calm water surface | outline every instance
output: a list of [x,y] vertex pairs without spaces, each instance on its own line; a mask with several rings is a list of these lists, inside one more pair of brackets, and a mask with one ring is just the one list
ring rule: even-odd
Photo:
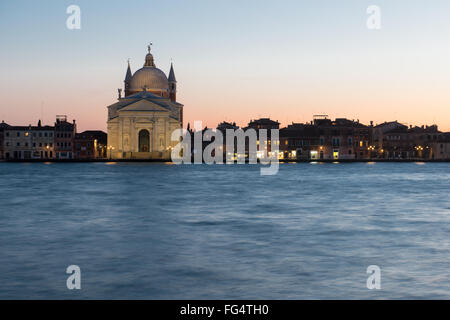
[[[260,176],[259,167],[254,165],[191,166],[145,163],[28,164],[0,162],[0,298],[57,298],[188,299],[309,299],[450,298],[450,163],[416,163],[282,164],[276,176]],[[81,266],[82,290],[66,289],[66,267],[73,264]],[[381,267],[381,290],[368,290],[366,269],[370,264]]]

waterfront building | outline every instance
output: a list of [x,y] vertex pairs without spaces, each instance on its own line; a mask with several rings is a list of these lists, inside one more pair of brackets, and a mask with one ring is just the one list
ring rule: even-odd
[[370,158],[370,154],[372,135],[371,126],[367,126],[362,124],[358,121],[341,118],[337,118],[333,121],[325,115],[316,115],[312,122],[304,124],[298,123],[294,123],[280,130],[280,159],[328,160],[351,159],[366,159]]
[[171,65],[168,79],[163,71],[157,68],[149,45],[144,66],[133,74],[129,62],[127,69],[124,84],[125,97],[122,97],[122,90],[119,89],[118,101],[108,107],[108,119],[107,123],[108,131],[108,156],[114,159],[170,159],[171,149],[176,145],[178,141],[171,141],[171,135],[174,130],[183,127],[183,105],[176,101],[177,83],[173,66]]
[[352,139],[353,141],[353,145],[354,159],[368,159],[372,158],[376,156],[375,148],[373,140],[373,123],[371,120],[370,125],[366,125],[362,124],[358,121],[352,121],[353,123],[351,125],[353,131],[353,135]]
[[320,131],[318,126],[311,124],[293,123],[280,130],[280,159],[289,159],[293,160],[300,159],[319,159],[319,152],[323,160],[324,156],[324,145],[320,145]]
[[323,159],[332,159],[336,160],[343,159],[365,159],[370,158],[369,148],[372,138],[371,129],[357,120],[351,120],[344,118],[337,118],[333,121],[326,121],[329,119],[315,119],[314,122],[319,128],[320,132],[320,143],[323,149],[318,152],[320,153],[322,150],[324,155]]
[[[385,122],[381,124],[376,125],[373,129],[373,140],[375,148],[378,152],[383,153],[384,153],[385,147],[383,146],[384,134],[390,131],[396,131],[394,130],[402,131],[407,130],[408,126],[398,122],[396,119],[395,121]],[[387,155],[385,154],[381,155],[380,156],[384,157]]]
[[236,124],[236,122],[230,123],[232,122],[228,122],[224,121],[219,124],[218,125],[216,129],[222,133],[223,137],[222,153],[223,153],[224,160],[226,160],[226,155],[229,154],[234,159],[236,159],[237,155],[237,147],[235,143],[233,143],[233,148],[230,150],[227,149],[227,143],[226,130],[232,130],[234,131],[240,128]]
[[450,160],[450,132],[449,132],[441,134],[437,137],[436,141],[431,142],[430,145],[432,151],[431,152],[431,158],[435,160]]
[[378,154],[380,158],[393,159],[433,159],[436,155],[436,151],[433,153],[433,146],[436,148],[435,144],[439,139],[442,134],[436,125],[416,127],[400,126],[394,129],[384,132],[380,140],[383,146],[381,150],[378,150]]
[[3,121],[0,124],[0,160],[4,159],[4,130],[8,128],[9,126],[8,124]]
[[78,159],[85,159],[83,160],[91,159],[95,158],[95,150],[94,143],[90,136],[86,135],[82,133],[76,133],[73,141],[74,145],[74,150],[75,158]]
[[[254,129],[257,134],[257,143],[258,147],[257,156],[259,158],[263,157],[265,153],[269,156],[273,156],[272,151],[272,144],[278,144],[279,148],[279,140],[276,141],[272,139],[271,132],[272,129],[279,129],[280,123],[269,118],[259,118],[261,119],[252,120],[248,123],[247,127],[243,129],[245,131],[249,129]],[[260,146],[263,141],[260,141],[260,135],[258,130],[263,129],[267,130],[267,139],[264,143],[264,146]],[[246,157],[248,157],[248,145],[246,145]]]
[[56,120],[54,128],[55,130],[55,153],[57,159],[73,159],[74,157],[73,151],[74,147],[74,139],[77,129],[75,119],[72,123],[67,121],[67,116],[63,115],[61,116],[56,116]]
[[40,119],[37,126],[10,126],[4,129],[4,155],[5,159],[14,159],[18,160],[25,159],[52,159],[55,157],[54,148],[54,127],[50,126],[42,126]]
[[326,119],[321,120],[315,119],[314,123],[319,127],[321,143],[319,144],[323,147],[324,159],[332,159],[336,160],[343,159],[354,159],[353,143],[352,138],[353,132],[346,122],[347,119],[341,119],[343,118],[333,121]]
[[74,140],[74,150],[76,159],[103,159],[107,157],[107,135],[105,132],[96,130],[90,130],[80,133],[76,134]]

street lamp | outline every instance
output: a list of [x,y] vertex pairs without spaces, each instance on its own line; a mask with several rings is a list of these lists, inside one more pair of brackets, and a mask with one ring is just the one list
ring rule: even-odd
[[375,148],[374,146],[369,146],[368,148],[369,154],[369,158],[372,158],[373,150],[374,152]]
[[112,150],[114,150],[114,147],[112,146],[108,146],[107,148],[109,151],[110,157],[109,157],[111,161],[112,157]]

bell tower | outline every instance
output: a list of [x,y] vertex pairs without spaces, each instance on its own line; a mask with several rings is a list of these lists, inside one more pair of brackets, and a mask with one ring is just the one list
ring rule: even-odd
[[176,102],[176,85],[177,81],[176,80],[174,71],[173,67],[173,63],[171,63],[171,65],[168,79],[169,87],[169,95],[170,99],[172,102]]
[[128,68],[127,66],[126,76],[124,81],[124,85],[125,97],[129,95],[130,93],[129,88],[130,90],[130,82],[132,75],[130,67],[130,63],[128,58]]

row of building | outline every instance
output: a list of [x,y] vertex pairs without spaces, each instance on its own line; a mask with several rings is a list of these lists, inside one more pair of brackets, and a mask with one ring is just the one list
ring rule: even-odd
[[[273,152],[271,146],[275,143],[279,144],[278,159],[283,160],[368,160],[372,159],[411,160],[450,160],[450,133],[441,132],[436,125],[419,127],[407,126],[396,121],[386,122],[376,125],[372,122],[367,125],[361,123],[357,120],[351,120],[343,118],[330,119],[325,115],[317,115],[308,123],[294,123],[280,129],[280,122],[265,118],[250,121],[246,127],[242,128],[245,132],[248,129],[279,129],[279,141],[275,142],[268,138],[266,144],[267,153]],[[216,129],[221,131],[225,138],[227,129],[238,129],[237,123],[221,122]],[[237,155],[237,149],[226,151],[226,138],[224,140],[222,149],[224,153],[231,152],[237,157],[241,156],[248,157],[248,146],[246,146],[247,155]]]
[[77,128],[75,120],[68,122],[66,116],[57,116],[53,126],[46,125],[42,125],[40,120],[36,126],[29,125],[27,126],[13,126],[3,122],[0,125],[0,159],[11,160],[26,160],[39,159],[43,160],[62,159],[88,159],[105,158],[107,154],[107,134],[101,131],[85,131],[81,133],[77,133]]
[[[376,125],[372,123],[365,125],[356,120],[351,120],[343,118],[332,120],[325,115],[317,115],[308,123],[294,123],[280,129],[280,122],[265,118],[250,121],[247,126],[242,128],[245,133],[249,129],[268,129],[268,137],[265,147],[266,152],[271,153],[275,142],[278,147],[278,159],[283,160],[369,160],[373,159],[436,160],[450,160],[450,132],[439,132],[437,125],[427,126],[407,126],[396,121],[388,122]],[[36,126],[11,126],[4,122],[0,123],[0,159],[13,160],[41,159],[45,160],[60,159],[103,159],[110,158],[113,153],[113,147],[107,145],[107,134],[101,131],[85,131],[78,134],[75,120],[69,123],[66,116],[57,116],[53,126],[42,125],[40,120]],[[233,150],[227,150],[226,129],[236,130],[240,128],[235,123],[223,122],[216,127],[223,133],[224,140],[221,148],[224,158],[226,154],[232,153],[236,159],[240,157],[248,157],[248,145],[246,145],[245,154],[240,155],[235,144]],[[279,129],[279,140],[274,142],[270,134],[271,129]],[[203,149],[211,142],[203,141]],[[192,142],[192,154],[197,153]],[[188,131],[193,132],[188,123]],[[259,136],[257,142],[259,146]]]

